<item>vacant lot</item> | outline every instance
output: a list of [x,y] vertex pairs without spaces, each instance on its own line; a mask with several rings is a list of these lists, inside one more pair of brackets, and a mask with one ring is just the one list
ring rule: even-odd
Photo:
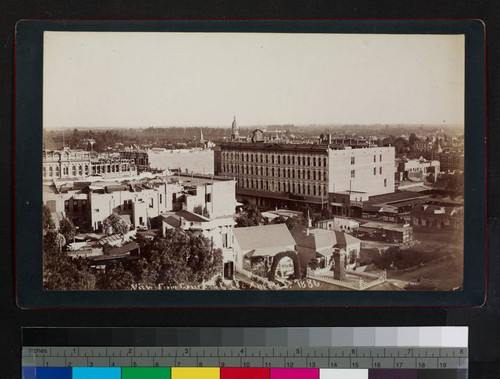
[[430,281],[437,285],[437,290],[450,290],[462,285],[463,275],[463,256],[459,256],[457,255],[444,261],[430,262],[423,267],[407,272],[400,270],[388,270],[387,273],[389,279],[396,279],[404,281],[417,283],[419,280]]

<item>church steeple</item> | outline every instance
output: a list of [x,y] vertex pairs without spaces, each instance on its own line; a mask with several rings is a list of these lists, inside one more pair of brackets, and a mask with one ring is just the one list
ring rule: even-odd
[[234,117],[231,128],[231,140],[235,140],[239,138],[239,133],[238,126],[236,121],[236,117],[234,115]]

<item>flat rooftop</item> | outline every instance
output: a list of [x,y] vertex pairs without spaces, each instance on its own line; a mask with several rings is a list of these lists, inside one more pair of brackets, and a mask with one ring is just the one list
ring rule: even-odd
[[199,175],[201,174],[195,175],[182,174],[178,175],[174,175],[162,176],[164,178],[168,181],[168,180],[177,181],[180,179],[184,185],[189,185],[198,186],[215,182],[221,182],[234,180],[233,178],[217,176],[207,175]]
[[231,142],[223,142],[220,144],[221,148],[229,148],[239,150],[256,150],[260,151],[264,150],[273,151],[291,151],[306,152],[327,153],[329,149],[332,150],[360,149],[377,148],[390,148],[388,147],[382,147],[370,145],[351,145],[329,144],[307,143],[284,143],[262,142],[241,142],[233,141]]

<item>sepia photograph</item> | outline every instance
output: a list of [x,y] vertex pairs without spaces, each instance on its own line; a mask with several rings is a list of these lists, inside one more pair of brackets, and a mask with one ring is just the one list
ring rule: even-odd
[[465,42],[464,34],[424,34],[125,32],[45,31],[43,35],[43,181],[43,288],[47,291],[163,290],[384,291],[462,291],[464,273]]

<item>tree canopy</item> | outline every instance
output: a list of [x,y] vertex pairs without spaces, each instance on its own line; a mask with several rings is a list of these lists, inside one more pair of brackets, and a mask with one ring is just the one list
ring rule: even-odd
[[240,227],[257,226],[263,223],[264,220],[260,211],[256,205],[252,204],[247,204],[243,206],[242,213],[237,216],[235,220],[237,224],[236,227]]
[[44,231],[55,229],[55,224],[52,218],[50,209],[47,205],[43,205],[42,210],[42,223],[43,231],[46,232]]
[[68,218],[64,217],[60,222],[59,227],[59,232],[64,236],[66,243],[70,243],[73,239],[75,235],[76,231],[76,229],[74,225]]
[[113,213],[102,221],[103,232],[107,235],[118,234],[122,235],[127,233],[130,229],[130,225],[117,214]]

